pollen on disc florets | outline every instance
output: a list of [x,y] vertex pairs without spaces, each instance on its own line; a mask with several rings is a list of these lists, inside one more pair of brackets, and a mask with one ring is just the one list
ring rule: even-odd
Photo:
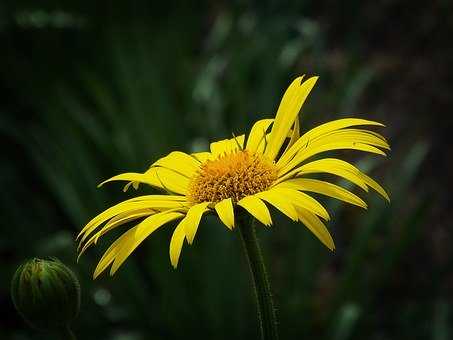
[[206,161],[192,180],[189,187],[189,199],[195,202],[219,202],[224,199],[228,198],[232,198],[233,202],[237,202],[244,197],[266,190],[277,178],[277,172],[274,164],[266,159],[261,155],[250,152],[246,150],[242,150],[233,153],[221,155],[217,159]]

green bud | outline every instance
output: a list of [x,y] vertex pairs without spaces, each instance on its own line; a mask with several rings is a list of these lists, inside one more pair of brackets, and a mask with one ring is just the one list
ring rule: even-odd
[[34,258],[28,261],[20,266],[16,271],[13,277],[11,287],[11,294],[14,305],[23,318],[33,327],[42,330],[60,329],[68,326],[77,315],[80,308],[80,286],[78,280],[72,271],[56,259],[43,260]]

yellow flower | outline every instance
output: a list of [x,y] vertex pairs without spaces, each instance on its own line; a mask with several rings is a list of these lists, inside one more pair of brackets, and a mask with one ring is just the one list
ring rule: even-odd
[[366,203],[356,195],[341,187],[325,181],[309,178],[308,174],[325,173],[342,177],[367,191],[369,186],[389,201],[388,196],[382,187],[350,163],[334,158],[324,158],[308,161],[312,157],[326,151],[345,149],[350,149],[385,155],[383,149],[390,149],[386,139],[378,133],[356,127],[359,126],[384,126],[378,122],[355,118],[340,119],[323,124],[300,136],[298,113],[317,80],[316,76],[302,82],[303,77],[299,77],[293,81],[284,94],[274,119],[263,119],[254,124],[248,136],[242,135],[210,144],[210,151],[190,154],[175,151],[158,160],[144,173],[126,173],[115,176],[99,185],[112,181],[129,181],[124,190],[131,185],[137,189],[140,182],[164,191],[164,194],[139,196],[120,203],[106,210],[91,220],[78,235],[80,255],[91,245],[96,243],[100,237],[109,231],[131,221],[139,221],[136,225],[125,232],[110,246],[102,257],[94,273],[95,278],[111,264],[110,275],[114,274],[129,255],[151,234],[163,225],[175,220],[180,220],[173,232],[170,243],[170,258],[172,266],[177,267],[184,241],[193,242],[202,216],[207,213],[216,214],[226,227],[232,230],[235,225],[235,214],[239,205],[266,227],[273,223],[267,205],[273,206],[294,221],[300,221],[329,249],[334,250],[334,242],[322,220],[329,221],[329,215],[325,208],[306,192],[312,192],[332,197],[363,208],[367,207]]

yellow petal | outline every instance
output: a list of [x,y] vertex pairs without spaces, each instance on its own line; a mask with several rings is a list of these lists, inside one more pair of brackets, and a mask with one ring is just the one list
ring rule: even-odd
[[157,213],[148,217],[138,224],[135,236],[135,240],[142,240],[148,236],[158,228],[164,224],[184,216],[186,214],[183,212],[168,210],[170,211],[165,211]]
[[306,194],[293,189],[284,188],[276,186],[270,190],[274,191],[277,194],[284,198],[295,207],[301,207],[308,210],[313,213],[321,217],[326,220],[330,220],[330,217],[326,209],[316,200],[312,197]]
[[168,195],[166,194],[162,195],[155,194],[151,195],[147,195],[137,196],[122,202],[127,202],[148,201],[176,201],[183,202],[187,203],[187,199],[186,196],[176,195]]
[[168,192],[184,195],[187,193],[189,183],[190,179],[176,172],[166,168],[157,167],[159,168],[152,168],[145,172],[145,176],[150,178],[150,183],[154,183],[154,187],[160,188]]
[[191,203],[178,201],[164,200],[159,201],[155,200],[147,200],[145,201],[141,201],[131,202],[131,204],[138,204],[139,207],[144,208],[148,208],[158,210],[179,209],[183,210],[189,207]]
[[217,141],[210,144],[210,150],[213,157],[214,158],[226,153],[229,148],[229,141],[228,139],[224,139],[224,140]]
[[254,217],[259,221],[266,226],[272,226],[272,221],[270,213],[266,205],[262,201],[262,200],[257,197],[253,196],[246,196],[240,200],[237,204],[245,209]]
[[[385,149],[390,150],[390,147],[385,137],[380,134],[373,131],[366,130],[362,129],[341,129],[343,130],[336,131],[329,134],[322,138],[334,140],[336,139],[340,140],[347,139],[355,139],[356,141]],[[323,140],[320,137],[319,140]]]
[[289,141],[283,154],[287,152],[291,147],[300,137],[300,128],[299,119],[300,118],[296,117],[291,135],[290,141]]
[[269,203],[275,207],[284,214],[290,218],[294,221],[298,221],[297,213],[294,207],[287,199],[287,198],[280,193],[276,190],[271,189],[271,190],[266,191],[254,194],[259,198]]
[[138,210],[136,209],[150,208],[146,206],[141,202],[122,202],[106,210],[95,217],[90,221],[88,223],[81,231],[78,235],[77,239],[81,238],[79,242],[83,242],[89,234],[90,234],[103,223],[115,216],[119,214],[125,213],[129,211]]
[[[368,191],[368,186],[372,188],[388,201],[390,201],[389,197],[385,190],[375,181],[361,171],[353,165],[343,160],[329,158],[318,161],[317,166],[319,166],[321,162],[319,161],[325,161],[320,165],[328,167],[330,172],[347,179],[352,182],[362,187],[365,186],[365,191]],[[343,175],[339,175],[340,171]],[[361,185],[357,184],[361,181]],[[314,162],[306,164],[312,164]],[[344,176],[348,176],[348,178]]]
[[280,168],[284,167],[296,154],[300,150],[306,147],[310,142],[319,137],[334,131],[345,128],[353,126],[365,125],[380,126],[384,126],[383,124],[373,121],[363,119],[353,118],[346,118],[332,121],[321,125],[312,129],[307,132],[294,143],[292,147],[287,150],[277,162],[277,166]]
[[145,217],[146,217],[158,212],[156,210],[148,209],[139,209],[122,214],[118,215],[107,222],[104,227],[99,230],[95,235],[94,243],[97,243],[98,239],[107,232],[126,223]]
[[131,238],[135,237],[136,227],[130,229],[123,234],[116,240],[112,243],[110,247],[106,250],[99,262],[95,270],[93,275],[93,279],[95,279],[113,262],[118,251],[122,246],[125,243]]
[[185,227],[183,223],[182,224],[182,220],[175,229],[171,238],[169,251],[171,263],[174,268],[176,268],[178,264],[183,244],[185,237]]
[[374,146],[385,149],[390,149],[390,147],[386,140],[381,136],[377,134],[370,131],[359,129],[343,129],[341,130],[335,131],[313,139],[307,144],[306,148],[307,150],[311,147],[319,146],[320,145],[338,142],[349,141],[366,144]]
[[97,232],[91,236],[89,240],[84,243],[82,241],[80,242],[77,250],[78,252],[78,260],[84,252],[88,249],[91,244],[96,244],[99,238],[103,235],[109,231],[118,227],[124,224],[140,218],[148,216],[156,212],[152,210],[148,209],[139,209],[135,210],[122,214],[118,215],[110,220],[108,223]]
[[209,152],[199,152],[197,153],[192,153],[191,156],[194,157],[202,163],[206,162],[208,160],[212,159],[213,157],[211,153]]
[[[128,211],[132,212],[138,210],[147,208],[155,210],[160,210],[164,211],[172,209],[173,210],[186,210],[188,207],[188,205],[184,205],[180,202],[166,201],[147,201],[143,202],[133,202],[128,204]],[[86,230],[83,236],[79,242],[83,242],[86,238],[89,235],[103,223],[109,218],[100,220],[90,228]],[[111,217],[111,214],[107,215]]]
[[110,275],[114,275],[121,265],[132,252],[152,233],[165,224],[176,219],[181,218],[184,214],[177,212],[163,212],[151,216],[147,218],[138,225],[136,227],[134,235],[127,238],[122,244],[116,255],[110,271]]
[[[110,178],[104,181],[97,186],[100,187],[109,182],[114,181],[124,181],[139,182],[146,183],[146,179],[143,173],[123,173],[118,175],[117,175]],[[152,185],[154,184],[149,184]]]
[[210,202],[202,202],[191,207],[184,218],[181,222],[185,229],[185,233],[189,244],[192,244],[196,234],[202,215],[208,210],[207,208]]
[[[327,173],[336,175],[346,179],[362,188],[364,190],[368,192],[368,186],[376,191],[388,201],[390,200],[388,195],[382,187],[378,183],[362,172],[355,166],[343,160],[332,158],[326,158],[320,160],[314,161],[301,166],[292,171],[287,175],[295,176],[299,176],[312,173]],[[288,179],[286,175],[277,181],[282,182]]]
[[239,135],[241,136],[234,137],[230,139],[227,139],[211,143],[210,148],[213,158],[219,157],[218,156],[230,153],[243,149],[244,145],[245,136],[243,135]]
[[362,172],[360,172],[360,175],[367,185],[373,189],[377,192],[385,199],[389,202],[390,202],[390,198],[386,191],[375,181],[373,179]]
[[344,178],[362,188],[363,190],[368,191],[368,187],[366,183],[360,174],[361,172],[355,167],[351,164],[342,160],[333,158],[326,158],[307,163],[291,171],[294,175],[300,176],[313,173],[326,173],[335,175]]
[[278,154],[282,145],[286,138],[290,129],[298,115],[301,108],[311,90],[314,86],[318,78],[319,77],[312,77],[301,84],[302,78],[301,76],[293,81],[286,91],[279,106],[272,129],[270,134],[269,141],[264,154],[270,159],[274,160]]
[[101,186],[108,182],[115,181],[128,181],[144,183],[154,187],[160,189],[174,193],[185,195],[186,194],[190,179],[172,170],[166,168],[160,167],[154,167],[147,170],[144,174],[138,173],[125,173],[112,177],[98,185]]
[[328,144],[324,144],[314,147],[307,148],[304,152],[299,153],[283,168],[278,170],[278,175],[281,176],[286,173],[292,170],[302,162],[313,156],[323,152],[337,150],[346,150],[346,149],[362,151],[376,154],[386,156],[386,153],[379,149],[373,146],[366,144],[360,143],[353,141],[344,141],[342,142],[333,142]]
[[248,137],[247,142],[246,149],[252,152],[256,152],[258,150],[260,145],[262,145],[261,149],[264,150],[265,142],[266,144],[265,138],[267,131],[272,123],[273,123],[274,119],[263,119],[256,122],[253,126]]
[[106,210],[95,217],[84,227],[77,237],[80,241],[79,248],[86,239],[91,234],[102,224],[108,220],[115,217],[126,214],[134,213],[139,210],[144,209],[161,210],[176,209],[185,210],[190,206],[185,197],[181,196],[165,195],[146,195],[133,198],[120,203]]
[[293,178],[295,179],[290,179],[276,185],[275,187],[280,187],[289,188],[297,190],[313,192],[321,194],[341,200],[358,206],[363,208],[367,208],[367,205],[361,198],[347,190],[337,185],[324,181],[314,179],[302,178]]
[[308,136],[312,139],[332,131],[338,130],[346,128],[353,126],[363,126],[367,125],[372,126],[377,126],[384,127],[385,125],[381,123],[374,121],[358,118],[344,118],[340,119],[325,123],[312,129],[306,133],[303,137]]
[[220,219],[228,228],[232,230],[234,227],[234,209],[231,197],[223,200],[215,205],[215,209]]
[[299,207],[296,207],[298,214],[299,219],[326,247],[333,251],[335,248],[334,242],[329,232],[325,226],[319,218],[315,215],[311,213],[307,210]]
[[130,186],[132,186],[137,190],[139,186],[139,182],[128,182],[123,188],[123,192],[127,192],[129,190]]
[[235,137],[229,139],[230,147],[229,153],[230,152],[240,150],[244,150],[245,136],[244,134],[241,135],[237,136],[233,136]]
[[195,158],[183,152],[175,151],[164,157],[155,162],[151,167],[159,166],[167,168],[183,175],[190,178],[195,174],[200,167],[201,162]]

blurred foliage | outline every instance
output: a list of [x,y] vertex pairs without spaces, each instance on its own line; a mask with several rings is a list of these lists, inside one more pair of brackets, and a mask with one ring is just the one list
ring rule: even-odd
[[[102,180],[122,171],[142,171],[156,158],[176,149],[195,152],[207,147],[210,141],[244,132],[257,119],[273,116],[283,89],[294,76],[303,73],[321,75],[320,82],[301,114],[303,129],[340,117],[359,116],[383,121],[393,149],[389,160],[356,157],[358,166],[376,176],[389,191],[393,200],[389,206],[372,194],[366,194],[370,204],[367,213],[326,199],[334,218],[330,226],[338,248],[332,255],[302,226],[277,217],[272,231],[259,230],[273,283],[282,339],[309,338],[342,340],[353,339],[449,339],[452,333],[451,276],[451,252],[446,245],[452,234],[438,214],[449,199],[435,193],[438,174],[426,165],[435,161],[444,166],[443,149],[448,124],[440,126],[437,120],[449,99],[444,84],[447,54],[440,53],[451,32],[451,5],[446,1],[423,7],[388,1],[372,5],[355,1],[318,3],[306,1],[253,3],[241,2],[200,2],[198,6],[182,2],[164,8],[142,1],[105,6],[97,2],[0,2],[1,74],[0,132],[4,147],[0,172],[2,219],[0,301],[1,339],[47,339],[28,329],[14,312],[9,297],[9,282],[17,264],[27,257],[57,256],[78,273],[83,291],[82,312],[73,327],[80,339],[163,339],[182,338],[241,339],[256,338],[257,322],[244,260],[236,232],[230,233],[213,218],[204,222],[194,247],[186,247],[178,270],[174,271],[169,264],[168,246],[172,228],[163,228],[136,251],[116,276],[90,280],[96,263],[109,241],[105,241],[75,264],[75,235],[90,217],[127,196],[117,184],[97,190],[96,185]],[[419,15],[416,23],[402,11],[412,9]]]

